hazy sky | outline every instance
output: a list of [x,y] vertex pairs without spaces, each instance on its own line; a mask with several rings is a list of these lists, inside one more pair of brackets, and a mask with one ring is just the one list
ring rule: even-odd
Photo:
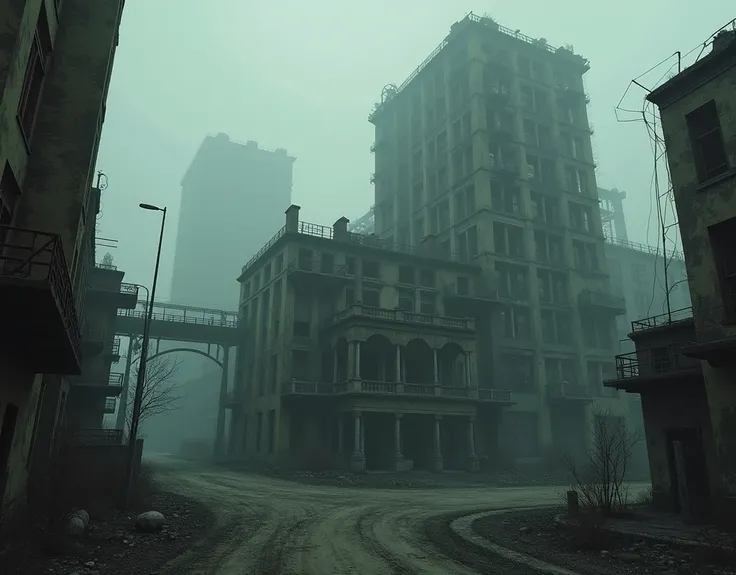
[[[238,141],[255,140],[267,148],[283,147],[295,156],[293,202],[301,204],[303,219],[328,225],[342,215],[355,220],[373,203],[373,188],[368,181],[374,162],[369,150],[375,132],[366,117],[385,84],[400,83],[445,37],[451,25],[469,12],[489,13],[502,25],[534,37],[545,37],[551,45],[571,44],[592,63],[585,79],[592,103],[589,109],[600,185],[628,191],[626,209],[630,239],[645,242],[653,162],[649,138],[643,123],[618,123],[614,108],[632,80],[679,49],[685,55],[736,14],[732,0],[706,0],[695,5],[687,0],[621,0],[609,3],[578,0],[529,0],[525,2],[476,2],[461,0],[355,0],[351,2],[279,0],[126,0],[97,167],[109,177],[98,234],[119,240],[119,248],[112,251],[116,264],[127,272],[126,281],[151,284],[160,216],[137,208],[141,201],[169,207],[159,292],[162,299],[168,296],[175,239],[181,179],[205,134],[225,132]],[[624,106],[641,110],[644,90],[631,89]],[[676,60],[671,60],[641,80],[652,86]],[[649,240],[656,244],[656,226],[653,218]],[[243,263],[253,254],[243,254]]]

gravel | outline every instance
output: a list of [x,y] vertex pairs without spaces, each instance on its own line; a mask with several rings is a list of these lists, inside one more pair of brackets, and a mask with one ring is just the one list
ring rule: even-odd
[[500,545],[585,575],[736,575],[733,560],[694,548],[637,539],[627,536],[602,532],[601,538],[589,547],[586,543],[592,542],[591,533],[594,529],[573,530],[555,524],[554,517],[562,512],[562,508],[551,510],[540,510],[518,511],[492,515],[476,520],[472,526],[474,531]]
[[[143,508],[126,513],[111,511],[105,516],[91,519],[88,533],[74,540],[74,544],[64,556],[42,556],[24,572],[30,575],[101,575],[108,574],[123,575],[144,574],[153,575],[169,561],[191,547],[194,542],[205,536],[215,523],[215,517],[204,504],[173,493],[161,492],[147,497]],[[134,525],[138,513],[148,510],[160,511],[166,518],[166,523],[160,531],[152,533],[137,532]]]

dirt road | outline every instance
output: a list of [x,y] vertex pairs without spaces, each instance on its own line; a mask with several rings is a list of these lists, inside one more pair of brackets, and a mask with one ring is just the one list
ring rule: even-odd
[[482,573],[510,575],[534,573],[530,568],[502,563],[500,559],[490,559],[451,541],[439,524],[429,537],[425,528],[428,519],[441,514],[497,508],[541,505],[559,502],[559,487],[507,488],[456,488],[421,490],[409,489],[399,490],[314,486],[212,468],[167,458],[156,458],[157,474],[168,488],[207,502],[217,514],[218,522],[214,533],[166,568],[165,572],[181,574],[296,575],[357,575],[418,574],[437,575]]

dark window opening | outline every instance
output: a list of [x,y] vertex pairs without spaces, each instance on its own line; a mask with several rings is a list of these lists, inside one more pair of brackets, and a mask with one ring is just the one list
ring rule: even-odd
[[728,162],[725,150],[717,108],[714,100],[712,100],[685,116],[690,137],[696,169],[699,181],[704,182],[728,171]]
[[45,5],[42,3],[35,32],[28,59],[21,96],[17,113],[26,142],[30,142],[41,98],[43,86],[48,64],[48,59],[52,47],[47,15]]

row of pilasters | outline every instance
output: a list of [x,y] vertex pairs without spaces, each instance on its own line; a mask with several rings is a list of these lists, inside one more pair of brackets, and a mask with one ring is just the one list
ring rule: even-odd
[[[364,471],[366,467],[366,456],[365,445],[366,435],[365,414],[357,410],[349,413],[353,436],[353,449],[349,456],[349,466],[352,471]],[[396,471],[406,471],[412,468],[413,462],[404,458],[402,430],[404,418],[404,413],[393,413],[393,451],[391,455],[392,469]],[[432,430],[431,437],[432,447],[431,466],[434,471],[441,472],[444,468],[444,459],[442,449],[442,415],[433,415],[432,420]],[[478,460],[475,450],[475,432],[474,417],[465,417],[466,449],[467,456],[465,464],[467,469],[473,471],[478,470]],[[343,421],[339,420],[337,428],[337,450],[338,460],[346,455],[346,450]]]

